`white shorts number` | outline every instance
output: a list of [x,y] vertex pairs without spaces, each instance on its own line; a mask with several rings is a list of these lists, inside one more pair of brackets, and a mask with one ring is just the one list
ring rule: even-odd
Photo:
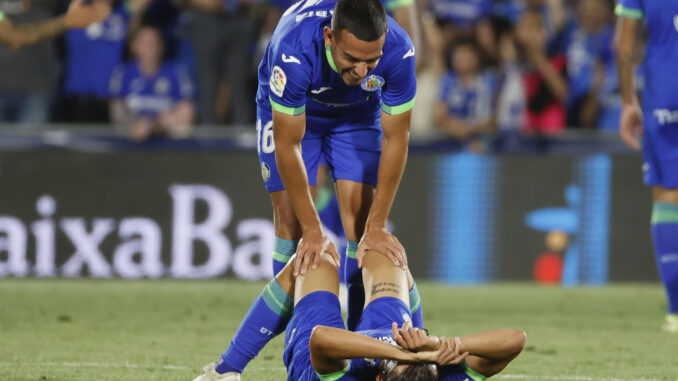
[[262,119],[258,119],[256,127],[257,131],[257,144],[258,152],[268,154],[274,152],[275,146],[273,135],[273,122],[271,121],[267,122],[262,129],[261,120]]

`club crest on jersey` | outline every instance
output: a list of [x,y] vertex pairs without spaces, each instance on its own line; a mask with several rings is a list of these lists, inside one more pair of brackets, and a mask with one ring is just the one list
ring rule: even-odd
[[284,91],[286,85],[287,79],[285,72],[278,66],[274,66],[270,77],[269,84],[270,90],[277,96],[282,98]]
[[271,171],[269,166],[267,163],[263,162],[261,165],[261,169],[262,177],[265,182],[269,181],[271,175]]
[[154,85],[154,90],[156,94],[160,95],[164,95],[168,93],[170,87],[170,83],[168,79],[164,77],[162,77],[157,80],[156,81]]
[[377,91],[383,87],[386,81],[381,77],[376,75],[369,75],[361,84],[362,89],[369,92],[373,92]]

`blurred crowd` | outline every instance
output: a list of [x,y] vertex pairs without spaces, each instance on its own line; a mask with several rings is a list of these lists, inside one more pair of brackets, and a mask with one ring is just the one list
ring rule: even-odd
[[[92,0],[110,2],[114,10],[108,19],[87,28],[68,31],[62,38],[15,51],[0,45],[0,123],[113,123],[128,126],[131,138],[141,141],[156,133],[181,138],[202,125],[255,125],[256,68],[280,16],[293,0]],[[413,134],[424,136],[449,136],[482,150],[491,135],[493,144],[510,145],[515,136],[526,134],[558,134],[567,128],[617,129],[621,103],[615,65],[613,0],[384,0],[390,13],[409,12],[410,30],[417,47],[418,92],[413,118]],[[68,0],[0,0],[0,10],[16,24],[35,22],[65,11]]]

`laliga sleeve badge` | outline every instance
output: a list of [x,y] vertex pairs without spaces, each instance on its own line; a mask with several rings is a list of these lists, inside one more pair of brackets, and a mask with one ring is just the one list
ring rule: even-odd
[[278,66],[274,66],[270,77],[269,84],[270,89],[277,97],[282,97],[283,95],[287,80],[285,72]]
[[385,82],[384,78],[376,75],[368,75],[365,79],[361,84],[361,88],[366,91],[370,92],[374,92],[380,90],[384,86]]
[[262,162],[261,167],[261,172],[264,182],[268,182],[271,176],[271,172],[270,168],[268,164],[264,162]]

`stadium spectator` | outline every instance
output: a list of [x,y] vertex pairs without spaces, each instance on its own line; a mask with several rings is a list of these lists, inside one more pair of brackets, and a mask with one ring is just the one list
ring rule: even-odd
[[143,10],[148,4],[149,0],[133,0],[128,3],[120,0],[100,0],[108,3],[114,8],[109,17],[102,22],[93,24],[86,28],[73,30],[66,33],[67,57],[64,88],[65,120],[72,122],[94,122],[103,123],[109,121],[108,112],[108,105],[109,85],[112,72],[117,65],[122,62],[129,28],[136,23]]
[[[0,44],[0,63],[0,122],[43,123],[47,121],[49,116],[50,100],[54,92],[57,63],[54,48],[51,42],[41,42],[58,35],[68,28],[81,27],[105,18],[111,10],[106,5],[98,4],[91,6],[83,6],[80,1],[73,2],[65,15],[51,19],[54,9],[54,3],[45,1],[33,1],[10,0],[0,3]],[[33,44],[37,44],[18,51],[18,49]]]
[[494,103],[496,91],[496,79],[492,73],[481,70],[481,60],[478,44],[472,39],[458,39],[455,45],[451,59],[452,70],[445,74],[442,79],[438,102],[435,107],[435,122],[437,127],[446,134],[462,141],[474,143],[483,135],[492,132],[495,126]]
[[185,70],[170,62],[163,62],[163,43],[161,31],[155,27],[143,26],[135,33],[131,46],[134,60],[116,69],[111,81],[111,95],[114,99],[111,103],[111,113],[113,121],[117,123],[130,123],[130,137],[134,140],[141,141],[149,138],[153,133],[166,134],[172,137],[184,137],[189,133],[194,114],[194,106],[192,101],[193,87]]
[[573,27],[565,32],[569,94],[567,105],[568,119],[568,126],[594,127],[599,110],[598,101],[606,75],[614,75],[613,35],[614,29],[611,23],[611,7],[606,0],[588,0],[578,2],[576,9],[577,20]]
[[[42,42],[16,51],[9,46],[0,45],[0,122],[30,123],[46,123],[49,117],[50,98],[54,91],[56,70],[57,65],[53,43],[49,41]],[[47,2],[28,2],[17,0],[12,0],[1,3],[2,8],[5,12],[5,17],[9,18],[13,24],[18,25],[41,22],[52,17],[54,10]]]
[[250,85],[250,80],[255,74],[252,64],[252,45],[256,38],[256,30],[254,20],[247,14],[247,6],[255,0],[189,0],[191,37],[196,57],[200,106],[199,111],[199,118],[202,124],[214,124],[228,122],[233,124],[248,125],[254,122],[254,106],[252,101],[255,87]]
[[530,9],[525,12],[516,28],[516,39],[522,56],[526,62],[527,68],[524,77],[524,81],[527,98],[527,111],[526,128],[527,132],[543,134],[553,134],[561,132],[566,124],[565,104],[568,94],[568,89],[566,65],[566,56],[562,53],[548,55],[546,50],[547,32],[543,24],[542,15],[538,10]]

